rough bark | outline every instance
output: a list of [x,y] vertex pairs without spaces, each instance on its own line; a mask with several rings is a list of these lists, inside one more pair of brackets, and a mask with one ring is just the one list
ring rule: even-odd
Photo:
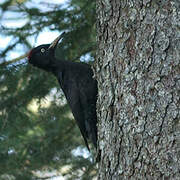
[[99,95],[97,105],[97,110],[99,122],[98,127],[99,147],[101,151],[101,159],[99,165],[99,180],[140,179],[171,179],[175,180],[180,178],[180,114],[179,110],[180,76],[180,0],[97,0],[97,37],[98,45],[97,58],[95,66],[95,75],[98,81]]

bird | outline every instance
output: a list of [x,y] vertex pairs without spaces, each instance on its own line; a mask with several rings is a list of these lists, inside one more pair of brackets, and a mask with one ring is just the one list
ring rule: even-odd
[[97,150],[97,125],[96,104],[98,91],[96,79],[93,78],[93,71],[90,65],[86,63],[82,62],[75,62],[71,61],[63,60],[55,56],[55,51],[59,41],[64,36],[65,32],[60,35],[54,40],[53,40],[51,44],[46,44],[40,45],[30,50],[27,56],[29,64],[44,70],[52,73],[56,77],[65,96],[69,105],[75,120],[79,128],[87,148],[90,152],[88,141],[89,139],[92,143]]

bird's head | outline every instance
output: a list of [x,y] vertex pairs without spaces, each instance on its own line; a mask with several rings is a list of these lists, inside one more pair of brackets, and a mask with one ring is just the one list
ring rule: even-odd
[[59,36],[50,44],[46,44],[38,46],[32,49],[28,54],[28,60],[31,65],[32,63],[32,65],[45,70],[50,71],[52,66],[55,59],[55,50],[59,41],[64,33]]

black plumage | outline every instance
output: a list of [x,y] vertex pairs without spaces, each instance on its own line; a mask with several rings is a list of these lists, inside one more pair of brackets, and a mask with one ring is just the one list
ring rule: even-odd
[[28,58],[30,64],[37,67],[53,73],[57,78],[62,89],[64,93],[68,103],[72,111],[74,117],[78,125],[87,147],[89,150],[87,139],[90,139],[93,144],[97,149],[97,129],[96,125],[97,121],[96,112],[97,88],[97,83],[95,79],[93,79],[93,72],[90,66],[86,63],[67,61],[61,60],[55,57],[55,50],[58,43],[62,36],[59,36],[50,44],[41,45],[37,47],[32,49],[29,53]]

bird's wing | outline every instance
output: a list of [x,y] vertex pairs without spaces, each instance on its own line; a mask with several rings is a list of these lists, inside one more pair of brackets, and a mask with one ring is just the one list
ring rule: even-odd
[[71,109],[73,115],[77,123],[81,133],[84,139],[86,145],[89,151],[88,141],[87,143],[88,134],[86,130],[85,122],[85,118],[83,108],[83,106],[80,100],[80,93],[77,84],[73,81],[68,83],[69,86],[63,84],[62,86],[63,86],[62,88],[66,97],[68,103]]
[[[83,107],[80,100],[79,95],[78,93],[74,91],[71,95],[71,98],[73,99],[67,99],[69,104],[72,111],[72,113],[77,123],[81,133],[84,139],[86,145],[89,151],[88,141],[87,143],[88,134],[86,130],[85,119],[83,109]],[[74,98],[72,97],[77,96]]]
[[93,79],[90,84],[86,83],[86,85],[79,87],[80,91],[80,101],[82,105],[83,108],[82,109],[84,114],[84,118],[86,131],[88,133],[88,137],[93,143],[96,148],[97,146],[97,119],[96,110],[97,92],[97,85],[95,81]]

